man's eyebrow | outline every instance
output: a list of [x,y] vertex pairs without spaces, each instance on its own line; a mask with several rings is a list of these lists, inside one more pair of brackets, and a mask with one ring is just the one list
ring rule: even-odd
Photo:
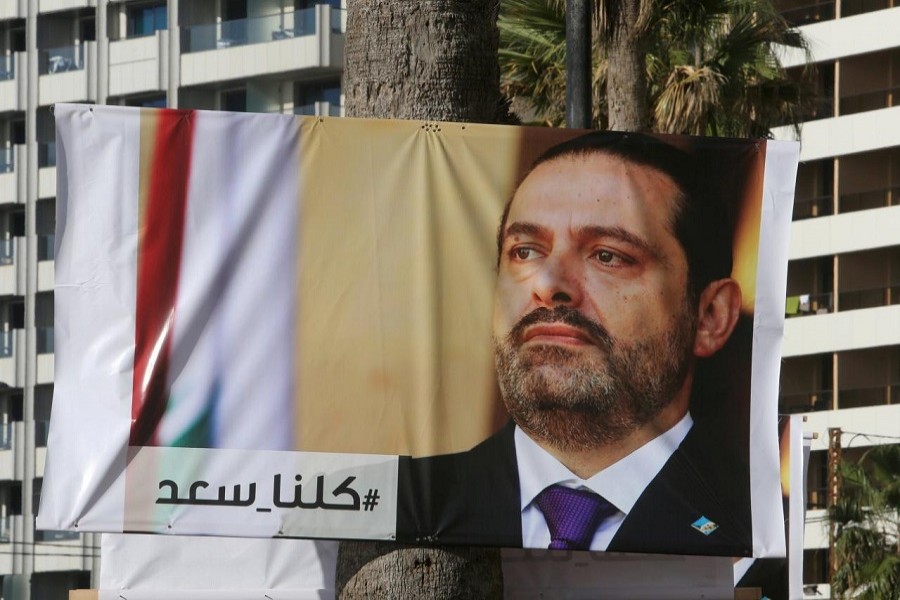
[[525,222],[514,222],[507,226],[502,238],[503,242],[509,237],[519,235],[536,237],[548,235],[548,229],[547,228],[537,224]]
[[606,238],[613,238],[631,245],[648,254],[655,259],[661,261],[665,260],[663,253],[657,245],[621,227],[593,226],[583,226],[576,230],[577,236],[581,239]]

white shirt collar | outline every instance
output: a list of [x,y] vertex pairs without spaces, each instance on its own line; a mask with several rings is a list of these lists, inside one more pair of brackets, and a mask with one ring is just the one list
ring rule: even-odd
[[574,488],[585,487],[599,494],[621,511],[627,515],[641,494],[662,468],[684,439],[693,424],[691,416],[688,412],[676,425],[610,466],[586,480],[580,478],[542,448],[519,428],[515,427],[514,440],[519,474],[521,509],[525,509],[543,489],[550,485],[559,484]]

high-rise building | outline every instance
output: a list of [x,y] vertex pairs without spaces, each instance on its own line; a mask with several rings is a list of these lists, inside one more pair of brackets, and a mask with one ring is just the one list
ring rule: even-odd
[[99,535],[35,531],[34,522],[41,488],[54,377],[54,245],[56,181],[56,155],[53,104],[67,102],[305,114],[340,115],[345,13],[339,0],[1,0],[0,5],[0,572],[7,598],[65,599],[68,589],[92,587],[99,561]]
[[[821,99],[801,125],[801,151],[788,274],[784,354],[780,402],[782,411],[807,414],[806,430],[819,434],[813,444],[809,467],[804,572],[808,597],[828,598],[829,542],[824,510],[828,502],[827,461],[830,428],[840,428],[844,458],[855,459],[874,444],[900,444],[900,36],[900,5],[894,0],[777,0],[781,13],[807,37],[811,57],[800,51],[787,54],[783,61],[798,77],[809,61],[814,69],[814,81]],[[775,130],[776,137],[794,139],[795,133],[788,127]]]

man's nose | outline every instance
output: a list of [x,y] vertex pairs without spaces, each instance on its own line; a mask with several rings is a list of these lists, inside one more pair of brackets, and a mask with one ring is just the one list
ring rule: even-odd
[[577,267],[570,258],[561,257],[559,258],[548,258],[545,262],[541,271],[536,279],[534,291],[535,301],[541,306],[546,306],[550,307],[560,305],[578,306],[582,299],[582,288],[579,271]]

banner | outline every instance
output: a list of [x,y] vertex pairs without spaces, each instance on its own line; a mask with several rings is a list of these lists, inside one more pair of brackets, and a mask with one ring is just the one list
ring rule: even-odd
[[806,434],[803,430],[804,417],[800,415],[780,415],[779,420],[781,468],[781,484],[785,520],[784,525],[788,551],[785,559],[775,558],[760,559],[742,558],[734,564],[734,579],[736,587],[761,589],[763,599],[787,598],[800,600],[803,596],[803,574],[806,484],[809,451],[812,434]]
[[400,540],[406,542],[738,556],[782,556],[785,550],[778,472],[776,405],[785,292],[787,244],[798,148],[794,143],[449,123],[409,122],[58,105],[57,122],[56,384],[39,527],[88,531]]

